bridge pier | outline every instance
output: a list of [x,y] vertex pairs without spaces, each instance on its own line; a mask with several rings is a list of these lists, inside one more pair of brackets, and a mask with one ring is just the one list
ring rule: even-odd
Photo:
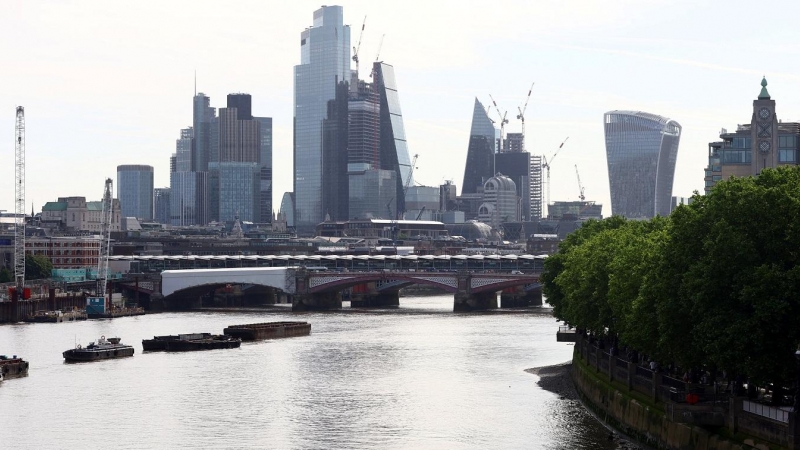
[[497,293],[493,291],[489,292],[483,292],[471,294],[464,292],[457,292],[454,297],[454,311],[459,312],[478,311],[494,309],[498,309]]
[[399,307],[399,292],[375,292],[377,293],[355,294],[351,300],[351,307],[372,307],[395,308]]
[[311,293],[295,294],[292,299],[292,311],[319,311],[341,309],[342,307],[342,297],[340,292],[322,292],[318,293]]
[[501,300],[500,307],[504,309],[507,308],[518,308],[534,306],[542,306],[542,292],[540,287],[529,291],[520,288],[508,293],[504,290],[501,294]]

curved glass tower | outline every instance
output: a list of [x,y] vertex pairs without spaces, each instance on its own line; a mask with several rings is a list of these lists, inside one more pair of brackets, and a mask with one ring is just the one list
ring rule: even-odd
[[682,128],[676,121],[650,113],[635,111],[611,111],[604,114],[605,141],[610,187],[612,213],[632,219],[649,218],[659,215],[666,216],[670,214],[670,206],[678,148]]
[[476,97],[474,107],[467,158],[463,180],[462,193],[477,193],[480,186],[489,178],[495,175],[494,170],[494,165],[496,130],[484,107]]

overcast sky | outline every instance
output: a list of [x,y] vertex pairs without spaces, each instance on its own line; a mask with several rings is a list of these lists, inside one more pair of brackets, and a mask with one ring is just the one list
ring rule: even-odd
[[[570,138],[551,166],[551,200],[578,200],[577,165],[587,198],[602,203],[604,216],[611,213],[602,121],[603,113],[615,109],[640,110],[672,118],[683,125],[673,195],[686,196],[702,189],[709,142],[717,140],[720,128],[734,129],[738,123],[749,123],[762,75],[766,75],[779,120],[800,121],[800,32],[795,18],[800,16],[800,1],[532,1],[372,1],[341,1],[354,45],[366,14],[366,27],[361,48],[362,74],[376,57],[381,35],[385,36],[379,59],[395,66],[410,155],[419,154],[414,179],[429,186],[452,179],[461,189],[474,97],[488,105],[490,93],[511,119],[506,131],[520,131],[515,111],[523,104],[531,82],[535,83],[526,115],[527,150],[550,157],[566,136]],[[213,107],[224,106],[226,93],[247,92],[253,96],[253,115],[273,117],[274,206],[277,210],[283,192],[292,190],[293,67],[300,62],[300,32],[312,24],[312,12],[322,4],[318,1],[0,1],[0,209],[13,211],[15,106],[25,106],[27,130],[26,210],[67,195],[99,200],[107,177],[115,179],[117,164],[147,164],[155,167],[155,187],[169,186],[169,161],[181,128],[191,125],[195,69],[198,90],[210,95]]]

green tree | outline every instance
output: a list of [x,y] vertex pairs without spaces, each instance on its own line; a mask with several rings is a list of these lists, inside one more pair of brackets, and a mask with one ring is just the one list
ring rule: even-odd
[[0,271],[0,283],[5,283],[13,281],[13,277],[12,275],[6,267],[3,267]]
[[31,280],[50,278],[52,274],[53,265],[47,257],[43,255],[34,255],[28,254],[25,258],[25,278]]

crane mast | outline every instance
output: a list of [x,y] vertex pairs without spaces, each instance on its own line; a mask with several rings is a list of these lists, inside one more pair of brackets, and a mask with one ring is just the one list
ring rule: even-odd
[[490,98],[500,118],[500,140],[497,152],[503,151],[504,133],[504,125],[510,122],[508,120],[506,117],[507,115],[507,110],[501,114],[500,110],[494,98],[490,94]]
[[112,179],[107,178],[105,182],[105,187],[102,201],[101,234],[100,250],[98,259],[97,282],[96,295],[105,299],[108,274],[108,261],[110,245],[110,233],[112,213]]
[[[414,169],[416,168],[416,164],[419,154],[414,154],[409,171],[408,176],[403,187],[403,201],[405,205],[405,200],[407,196],[407,192],[412,182],[413,178]],[[405,208],[403,208],[403,212],[405,212]],[[399,211],[397,216],[400,216]]]
[[577,165],[575,165],[575,167],[577,178],[579,189],[579,197],[581,201],[585,201],[585,197],[584,188],[581,183],[580,178],[580,177]]
[[525,149],[525,117],[524,115],[526,111],[529,100],[531,95],[532,89],[535,83],[533,82],[528,92],[524,106],[522,108],[518,107],[519,114],[517,115],[517,119],[521,120],[522,145],[522,151],[526,150]]
[[16,291],[18,296],[23,296],[25,280],[25,161],[25,128],[24,107],[18,106],[16,110],[15,143],[15,214],[14,219],[15,227],[14,262]]
[[549,216],[549,204],[551,200],[550,195],[550,188],[551,184],[550,179],[550,167],[553,161],[557,155],[568,139],[568,136],[559,146],[554,153],[550,158],[543,157],[544,161],[543,168],[546,169],[547,187],[547,197],[545,202],[548,208],[547,215],[546,217]]
[[361,30],[358,41],[357,46],[353,47],[353,54],[352,59],[356,64],[356,82],[358,81],[359,73],[359,58],[358,56],[362,39],[365,26],[366,16],[365,16],[363,21]]

